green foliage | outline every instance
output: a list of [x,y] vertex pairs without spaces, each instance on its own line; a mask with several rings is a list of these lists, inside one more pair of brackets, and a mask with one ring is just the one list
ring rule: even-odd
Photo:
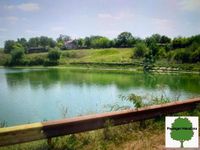
[[146,38],[145,41],[148,47],[152,46],[150,45],[154,43],[157,44],[165,44],[170,43],[171,39],[166,36],[162,35],[164,36],[162,36],[158,34],[154,34],[151,36]]
[[200,47],[194,51],[191,55],[191,61],[194,63],[200,62]]
[[[98,52],[96,49],[91,50],[95,52],[89,52],[86,50],[83,52],[78,51],[74,52],[65,53],[61,59],[61,64],[63,64],[75,61],[78,62],[97,62],[99,63],[104,62],[108,62],[129,63],[131,62],[143,63],[143,70],[147,72],[151,70],[157,60],[162,61],[166,63],[170,62],[175,64],[190,63],[196,63],[200,62],[200,35],[197,35],[189,37],[177,37],[172,40],[168,37],[164,35],[154,34],[144,40],[139,38],[133,37],[130,32],[122,32],[118,37],[112,40],[105,37],[99,36],[92,36],[73,40],[73,43],[77,49],[93,48],[104,48],[117,47],[115,48],[124,47],[135,47],[134,52],[126,51],[109,54],[103,50]],[[39,52],[46,51],[52,48],[59,49],[65,49],[65,42],[71,40],[70,36],[64,35],[60,35],[56,42],[51,38],[44,36],[38,37],[34,37],[27,40],[24,38],[20,38],[16,41],[10,40],[5,41],[4,49],[4,53],[11,53],[15,48],[16,50],[16,45],[21,44],[20,49],[24,49],[26,53],[33,52]],[[42,60],[43,57],[29,60],[30,56],[25,59],[21,59],[20,65],[39,65],[43,63],[48,64],[58,64],[58,61],[51,60],[45,58]],[[5,62],[9,62],[7,64],[11,62],[8,55],[1,55],[1,59],[0,64],[5,64]],[[140,58],[144,58],[142,62]]]
[[38,47],[40,45],[40,41],[39,37],[32,37],[34,38],[30,38],[28,42],[28,47]]
[[47,55],[48,59],[49,60],[45,60],[44,65],[47,66],[58,65],[61,54],[60,50],[55,49],[51,49],[48,53],[48,57]]
[[119,47],[132,47],[135,43],[135,41],[131,33],[129,32],[122,32],[122,33],[118,35],[116,42],[116,46]]
[[143,71],[146,72],[150,72],[152,69],[155,62],[155,58],[152,54],[151,52],[147,54],[146,54],[144,59],[143,62]]
[[188,38],[178,37],[176,38],[174,38],[172,42],[172,45],[173,49],[182,48],[189,46],[190,42]]
[[91,47],[94,48],[105,48],[109,47],[110,42],[108,38],[102,37],[98,38],[95,38],[91,40]]
[[29,60],[28,65],[32,66],[37,65],[43,65],[45,61],[45,58],[44,57],[40,55],[37,55],[28,59]]
[[58,42],[64,42],[72,40],[71,39],[71,37],[70,36],[61,34],[56,40]]
[[167,54],[166,55],[166,51],[164,47],[160,47],[162,48],[159,48],[157,55],[158,58],[166,58]]
[[190,57],[191,53],[185,49],[180,49],[178,50],[177,50],[174,56],[174,60],[175,60],[180,63],[189,63],[190,61]]
[[8,41],[5,41],[4,47],[4,51],[5,53],[9,53],[14,49],[15,41],[11,40],[6,40]]
[[[183,144],[185,140],[186,141],[190,140],[193,136],[194,133],[192,129],[191,130],[192,126],[192,123],[186,118],[180,118],[180,117],[176,119],[175,120],[172,124],[172,130],[170,134],[172,139],[176,140],[181,142],[181,148],[183,148]],[[187,129],[184,129],[185,128]]]
[[42,48],[51,47],[51,48],[55,47],[56,44],[54,40],[51,38],[44,36],[40,36],[42,37],[36,37],[30,38],[27,45],[28,45],[28,48],[37,47],[44,47]]
[[148,53],[148,49],[146,45],[144,44],[146,43],[137,43],[135,46],[134,56],[137,58],[144,57],[146,53],[147,54]]
[[51,47],[52,48],[56,46],[54,45],[56,45],[54,40],[52,38],[44,37],[46,36],[41,36],[39,40],[39,45],[43,47]]
[[28,43],[26,39],[24,38],[19,38],[18,40],[17,38],[17,43],[21,44],[26,51],[28,44]]
[[159,42],[163,44],[166,44],[171,42],[171,39],[168,37],[164,35],[162,36],[161,37]]
[[64,42],[62,41],[57,41],[56,46],[56,47],[60,49],[64,49]]
[[11,60],[10,65],[20,65],[22,61],[22,59],[24,55],[24,49],[22,45],[18,43],[15,43],[13,47],[13,50],[11,52]]
[[60,59],[61,53],[60,51],[56,49],[53,49],[48,52],[48,57],[50,61],[58,61]]
[[123,96],[121,96],[122,100],[125,100],[131,102],[134,106],[136,108],[140,108],[145,106],[145,104],[144,104],[141,96],[135,95],[134,93],[129,95],[127,96],[129,97]]
[[80,38],[76,40],[76,42],[77,48],[81,48],[80,49],[84,47],[85,47],[85,43],[84,39]]
[[144,106],[142,101],[142,97],[140,96],[138,96],[134,94],[130,94],[128,97],[128,100],[133,103],[136,108],[140,108]]

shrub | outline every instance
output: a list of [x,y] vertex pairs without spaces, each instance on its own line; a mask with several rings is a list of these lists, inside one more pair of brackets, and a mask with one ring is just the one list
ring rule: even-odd
[[13,50],[11,52],[11,60],[10,65],[20,65],[22,61],[22,59],[24,55],[24,48],[20,45],[22,44],[16,44],[15,46],[14,44]]
[[144,57],[144,56],[148,51],[148,49],[146,45],[144,44],[146,43],[137,43],[135,47],[135,50],[134,55],[136,58],[139,57]]
[[174,58],[177,62],[186,63],[190,62],[190,54],[191,56],[190,52],[186,51],[186,49],[179,49],[181,50],[177,50],[175,54]]
[[158,52],[157,54],[158,58],[165,58],[166,57],[166,53],[165,48],[161,47]]
[[191,61],[194,63],[200,62],[200,46],[198,49],[194,51],[191,55]]
[[50,61],[58,61],[60,59],[61,53],[60,51],[56,49],[53,49],[48,52],[48,57]]
[[175,51],[169,51],[167,54],[167,60],[169,61],[173,61],[174,59]]
[[43,65],[45,61],[45,58],[39,55],[31,58],[30,57],[29,64],[30,65]]

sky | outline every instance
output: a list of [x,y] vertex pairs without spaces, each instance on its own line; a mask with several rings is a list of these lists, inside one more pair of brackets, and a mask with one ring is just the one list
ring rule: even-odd
[[28,39],[31,37],[42,36],[48,36],[55,39],[59,37],[60,34],[68,35],[74,38],[83,37],[93,35],[98,35],[105,36],[111,39],[117,37],[117,35],[124,31],[131,32],[133,36],[144,38],[156,33],[163,34],[173,38],[179,36],[188,36],[195,35],[200,33],[200,0],[55,0],[0,0],[0,47],[3,47],[5,40],[16,40],[19,38],[24,37]]

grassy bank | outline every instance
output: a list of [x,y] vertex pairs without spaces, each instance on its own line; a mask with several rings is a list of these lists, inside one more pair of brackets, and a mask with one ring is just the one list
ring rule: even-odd
[[[63,67],[89,68],[104,69],[117,69],[137,71],[143,71],[143,59],[141,58],[133,58],[134,49],[132,48],[110,48],[108,49],[92,49],[70,50],[66,50],[61,52],[61,57],[59,61],[59,66]],[[166,59],[158,59],[154,65],[153,70],[156,72],[200,72],[200,64],[198,63],[191,64],[187,63],[183,64],[181,63],[177,63],[172,61],[170,62]],[[39,66],[43,64],[47,58],[48,53],[34,53],[32,54],[26,54],[23,59],[26,63],[27,66]],[[4,54],[1,50],[0,55],[0,65],[2,66],[10,59],[10,55],[8,54]]]

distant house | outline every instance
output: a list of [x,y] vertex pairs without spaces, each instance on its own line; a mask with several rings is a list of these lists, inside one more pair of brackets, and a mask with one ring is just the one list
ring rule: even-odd
[[29,49],[28,47],[27,53],[37,53],[44,52],[48,52],[48,48],[42,47],[30,47]]
[[70,41],[65,41],[64,45],[65,49],[77,49],[77,46],[75,40],[68,40]]

